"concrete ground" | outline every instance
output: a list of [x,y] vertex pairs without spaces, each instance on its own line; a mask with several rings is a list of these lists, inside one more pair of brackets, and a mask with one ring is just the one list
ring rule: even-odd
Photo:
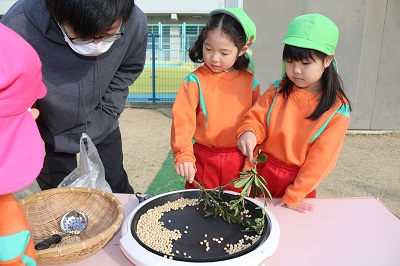
[[[381,134],[362,134],[349,132],[346,136],[337,165],[333,171],[322,183],[317,189],[317,197],[321,198],[354,197],[377,197],[390,209],[400,217],[400,132]],[[171,105],[156,105],[151,106],[147,105],[126,109],[121,116],[120,123],[124,148],[124,164],[129,176],[130,182],[136,191],[145,192],[163,164],[170,150],[169,142],[171,121]],[[26,196],[40,191],[36,183],[15,194],[19,199]]]

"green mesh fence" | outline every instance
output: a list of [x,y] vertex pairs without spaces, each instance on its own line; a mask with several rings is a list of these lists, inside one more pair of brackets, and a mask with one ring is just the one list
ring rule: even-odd
[[143,72],[135,82],[129,88],[129,94],[127,98],[127,102],[174,102],[176,94],[182,82],[187,75],[198,67],[198,63],[194,64],[188,56],[188,50],[194,43],[197,38],[199,33],[205,24],[196,24],[192,25],[182,24],[149,24],[149,37],[147,45],[146,62]]

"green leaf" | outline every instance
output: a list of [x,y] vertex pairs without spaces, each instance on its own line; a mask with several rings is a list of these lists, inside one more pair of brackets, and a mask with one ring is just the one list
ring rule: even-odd
[[247,177],[244,177],[240,179],[242,180],[238,180],[238,181],[234,183],[234,187],[237,188],[241,188],[246,185],[251,177],[251,176]]
[[[224,193],[224,189],[229,185],[219,186],[211,190],[203,188],[196,180],[195,183],[199,188],[200,191],[199,196],[199,203],[203,203],[205,213],[204,217],[208,217],[212,216],[216,217],[220,216],[225,221],[229,223],[238,223],[245,227],[245,231],[252,231],[258,233],[262,231],[264,226],[265,208],[262,208],[263,214],[261,218],[249,219],[243,217],[243,213],[246,209],[246,204],[245,197],[249,195],[251,191],[254,193],[254,197],[261,194],[264,198],[264,206],[266,206],[265,194],[264,190],[266,182],[257,172],[256,167],[252,169],[244,172],[240,172],[240,177],[230,181],[228,184],[234,184],[235,187],[243,188],[241,194],[233,195],[229,195],[231,201],[227,202],[221,199]],[[255,166],[259,161],[255,160]],[[266,190],[269,195],[271,194]]]
[[268,190],[265,184],[259,181],[261,180],[258,178],[257,178],[259,182],[260,187],[259,185],[260,189],[262,189],[266,191]]
[[251,174],[251,171],[249,170],[245,170],[247,171],[239,172],[240,175],[246,175]]
[[254,175],[247,183],[243,189],[240,195],[243,196],[248,196],[251,190],[251,187],[254,179]]
[[205,218],[213,215],[213,213],[211,212],[206,212],[204,216]]
[[258,176],[255,176],[254,181],[255,186],[259,187],[257,188],[262,188],[262,185],[260,181],[259,180]]
[[266,181],[261,175],[257,174],[258,177],[261,182],[266,185],[268,184]]
[[270,200],[272,200],[272,196],[269,190],[268,189],[264,190],[266,191]]
[[262,154],[257,157],[257,161],[258,163],[262,163],[266,162],[267,157],[266,154]]

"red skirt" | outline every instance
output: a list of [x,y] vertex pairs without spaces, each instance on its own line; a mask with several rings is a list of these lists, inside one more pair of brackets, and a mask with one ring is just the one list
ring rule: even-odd
[[[195,143],[193,146],[196,159],[196,167],[197,171],[194,179],[198,182],[205,188],[212,189],[216,187],[225,185],[230,181],[239,177],[239,173],[243,170],[245,158],[241,151],[237,147],[221,148],[214,148]],[[241,192],[241,189],[234,188],[234,185],[229,185],[226,189],[237,192]],[[196,188],[193,182],[192,184],[186,182],[185,189]]]
[[[280,198],[284,196],[286,188],[293,183],[299,171],[299,167],[292,165],[288,165],[278,160],[271,155],[267,155],[267,160],[265,163],[261,163],[257,164],[257,170],[260,175],[265,179],[267,183],[267,187],[273,197]],[[316,191],[315,189],[307,195],[306,198],[316,198]]]

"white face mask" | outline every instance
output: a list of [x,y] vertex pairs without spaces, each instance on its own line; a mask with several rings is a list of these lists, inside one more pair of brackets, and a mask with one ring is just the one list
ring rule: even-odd
[[75,44],[71,42],[69,38],[65,35],[64,31],[62,30],[63,35],[65,40],[71,48],[75,52],[84,56],[97,56],[106,52],[107,52],[114,42],[115,41],[109,42],[100,41],[98,44],[93,43],[83,44]]

